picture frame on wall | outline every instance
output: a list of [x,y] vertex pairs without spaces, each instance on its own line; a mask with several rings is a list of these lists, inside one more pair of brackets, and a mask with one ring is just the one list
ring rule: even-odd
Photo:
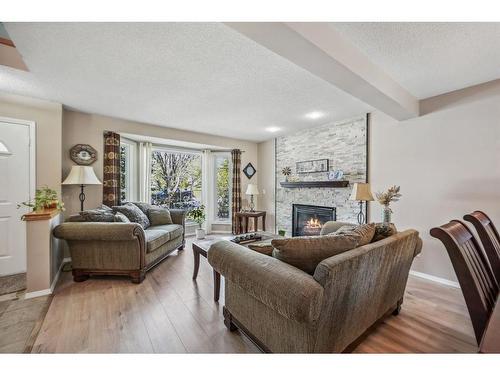
[[301,174],[306,173],[310,173],[327,172],[329,169],[329,159],[316,159],[318,160],[313,160],[296,162],[296,172]]

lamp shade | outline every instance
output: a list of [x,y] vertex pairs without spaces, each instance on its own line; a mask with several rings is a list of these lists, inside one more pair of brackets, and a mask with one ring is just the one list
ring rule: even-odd
[[259,195],[259,191],[257,187],[257,185],[253,184],[248,184],[246,192],[246,195]]
[[371,194],[370,184],[366,183],[354,183],[353,189],[351,194],[349,198],[350,200],[359,201],[373,201],[374,199],[372,193]]
[[67,177],[62,183],[64,185],[99,185],[102,183],[98,179],[92,167],[88,166],[72,166],[71,170]]

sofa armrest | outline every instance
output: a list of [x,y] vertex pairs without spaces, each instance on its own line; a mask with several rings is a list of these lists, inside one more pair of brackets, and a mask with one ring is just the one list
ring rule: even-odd
[[135,223],[82,222],[67,222],[57,226],[54,230],[53,233],[56,238],[72,241],[89,241],[93,240],[104,241],[126,241],[138,239],[144,243],[145,241],[145,236],[144,231],[140,225]]
[[181,209],[169,209],[172,220],[174,224],[182,225],[183,226],[185,225],[186,211]]
[[323,294],[323,288],[308,274],[292,266],[272,257],[264,255],[228,241],[219,241],[212,245],[208,252],[208,260],[214,269],[231,282],[237,285],[250,295],[286,318],[299,322],[311,322],[317,319],[320,312]]

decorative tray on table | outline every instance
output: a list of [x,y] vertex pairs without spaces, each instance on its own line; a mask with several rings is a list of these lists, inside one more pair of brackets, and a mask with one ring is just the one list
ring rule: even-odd
[[254,242],[262,240],[262,236],[258,234],[254,233],[249,233],[251,234],[245,234],[236,236],[229,241],[239,244],[245,244]]

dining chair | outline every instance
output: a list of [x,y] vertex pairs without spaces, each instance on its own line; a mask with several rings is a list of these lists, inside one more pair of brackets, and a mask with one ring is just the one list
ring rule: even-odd
[[498,284],[500,284],[500,237],[498,231],[489,217],[483,211],[475,211],[470,214],[465,215],[463,218],[474,226],[478,234],[492,269],[494,275]]
[[450,258],[461,288],[470,316],[478,345],[479,345],[496,302],[499,289],[488,262],[476,239],[471,231],[463,222],[456,220],[452,221],[439,227],[432,228],[430,231],[431,236],[440,240],[445,246]]

